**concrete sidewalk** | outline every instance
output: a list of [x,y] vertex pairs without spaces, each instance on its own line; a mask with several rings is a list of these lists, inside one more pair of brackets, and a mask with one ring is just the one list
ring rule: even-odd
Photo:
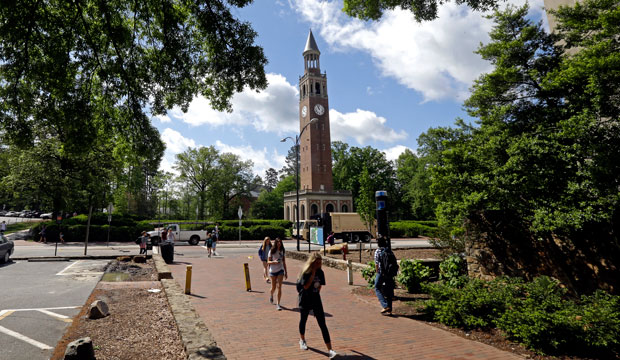
[[[193,265],[193,270],[191,302],[228,359],[317,359],[326,358],[327,354],[318,326],[314,318],[310,315],[306,328],[307,351],[300,350],[298,330],[299,313],[296,307],[297,294],[295,287],[295,279],[302,265],[300,261],[287,259],[289,278],[283,285],[282,312],[269,303],[269,285],[262,279],[262,265],[257,257],[239,256],[209,258],[188,254],[175,257],[175,263],[169,266],[176,281],[184,288],[186,265]],[[378,301],[368,302],[352,294],[344,271],[323,267],[327,284],[322,290],[321,295],[334,348],[340,355],[340,359],[520,359],[520,357],[474,341],[467,340],[432,326],[403,317],[385,317],[381,315]],[[253,292],[246,292],[243,271],[243,263],[249,263]],[[357,272],[354,279],[354,286],[365,286],[365,282]]]

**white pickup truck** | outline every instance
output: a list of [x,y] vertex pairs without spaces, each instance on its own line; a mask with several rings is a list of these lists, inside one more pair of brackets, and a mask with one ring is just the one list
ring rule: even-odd
[[177,224],[168,224],[163,227],[157,228],[153,231],[147,232],[151,240],[151,244],[156,245],[160,243],[161,237],[161,232],[165,229],[171,229],[175,236],[175,242],[187,241],[192,245],[196,245],[202,240],[206,239],[208,230],[180,230],[180,226]]

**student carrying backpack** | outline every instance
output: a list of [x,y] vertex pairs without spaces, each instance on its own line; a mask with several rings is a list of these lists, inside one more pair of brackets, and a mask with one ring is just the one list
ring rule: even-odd
[[394,276],[398,274],[399,266],[393,253],[387,246],[387,241],[384,237],[377,240],[379,248],[375,252],[375,257],[374,255],[376,273],[375,282],[375,291],[378,299],[382,307],[381,313],[387,315],[391,315],[392,311],[392,300],[394,293]]
[[380,265],[381,273],[388,277],[392,278],[396,276],[399,270],[399,266],[396,258],[393,252],[389,248],[385,247],[380,255]]

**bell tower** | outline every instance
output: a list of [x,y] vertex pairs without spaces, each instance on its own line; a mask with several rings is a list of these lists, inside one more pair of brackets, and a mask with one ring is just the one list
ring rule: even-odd
[[304,63],[304,75],[299,78],[299,91],[300,131],[314,118],[319,119],[307,127],[300,140],[300,189],[314,191],[331,192],[333,188],[332,163],[328,97],[327,88],[327,79],[326,74],[320,72],[320,52],[313,35],[310,30],[303,53]]
[[299,105],[300,133],[303,132],[299,140],[299,196],[294,192],[284,193],[284,219],[294,221],[295,217],[297,204],[299,204],[300,220],[310,219],[314,215],[331,212],[353,212],[351,192],[346,190],[334,190],[333,180],[330,127],[327,81],[326,73],[321,73],[320,64],[320,52],[312,32],[310,31],[302,54],[304,61],[304,73],[299,78]]

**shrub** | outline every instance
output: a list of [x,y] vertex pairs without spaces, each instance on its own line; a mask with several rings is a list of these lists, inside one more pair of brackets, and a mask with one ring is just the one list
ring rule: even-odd
[[577,334],[585,346],[600,349],[607,349],[616,353],[620,352],[620,297],[611,295],[601,290],[597,290],[592,296],[583,296],[581,299],[581,305],[578,314],[575,318],[579,324]]
[[418,260],[404,259],[400,261],[400,271],[397,277],[397,281],[404,287],[405,287],[410,294],[421,290],[421,284],[427,281],[431,273],[430,267],[425,266]]
[[470,279],[464,283],[462,288],[455,288],[446,283],[426,284],[423,289],[433,297],[425,305],[424,311],[435,320],[450,326],[468,329],[477,328],[486,328],[494,325],[494,320],[504,312],[505,308],[511,304],[519,287],[519,281],[503,278],[498,278],[491,282],[487,282],[477,279]]
[[547,351],[551,350],[555,351],[566,345],[577,325],[575,320],[576,312],[575,304],[564,299],[566,290],[560,287],[557,281],[545,276],[541,276],[524,285],[523,290],[519,297],[496,321],[499,328],[505,331],[510,338],[517,340],[531,348]]
[[361,273],[362,273],[363,278],[368,282],[370,288],[374,288],[374,286],[376,275],[375,261],[370,261],[367,267],[363,268]]
[[458,287],[463,284],[467,280],[462,276],[465,274],[466,264],[464,260],[460,255],[453,254],[439,264],[439,279],[448,285],[452,287]]
[[390,222],[390,236],[395,238],[402,237],[419,237],[420,235],[432,237],[436,236],[437,228],[423,224],[419,222],[407,221],[400,221],[396,222]]

